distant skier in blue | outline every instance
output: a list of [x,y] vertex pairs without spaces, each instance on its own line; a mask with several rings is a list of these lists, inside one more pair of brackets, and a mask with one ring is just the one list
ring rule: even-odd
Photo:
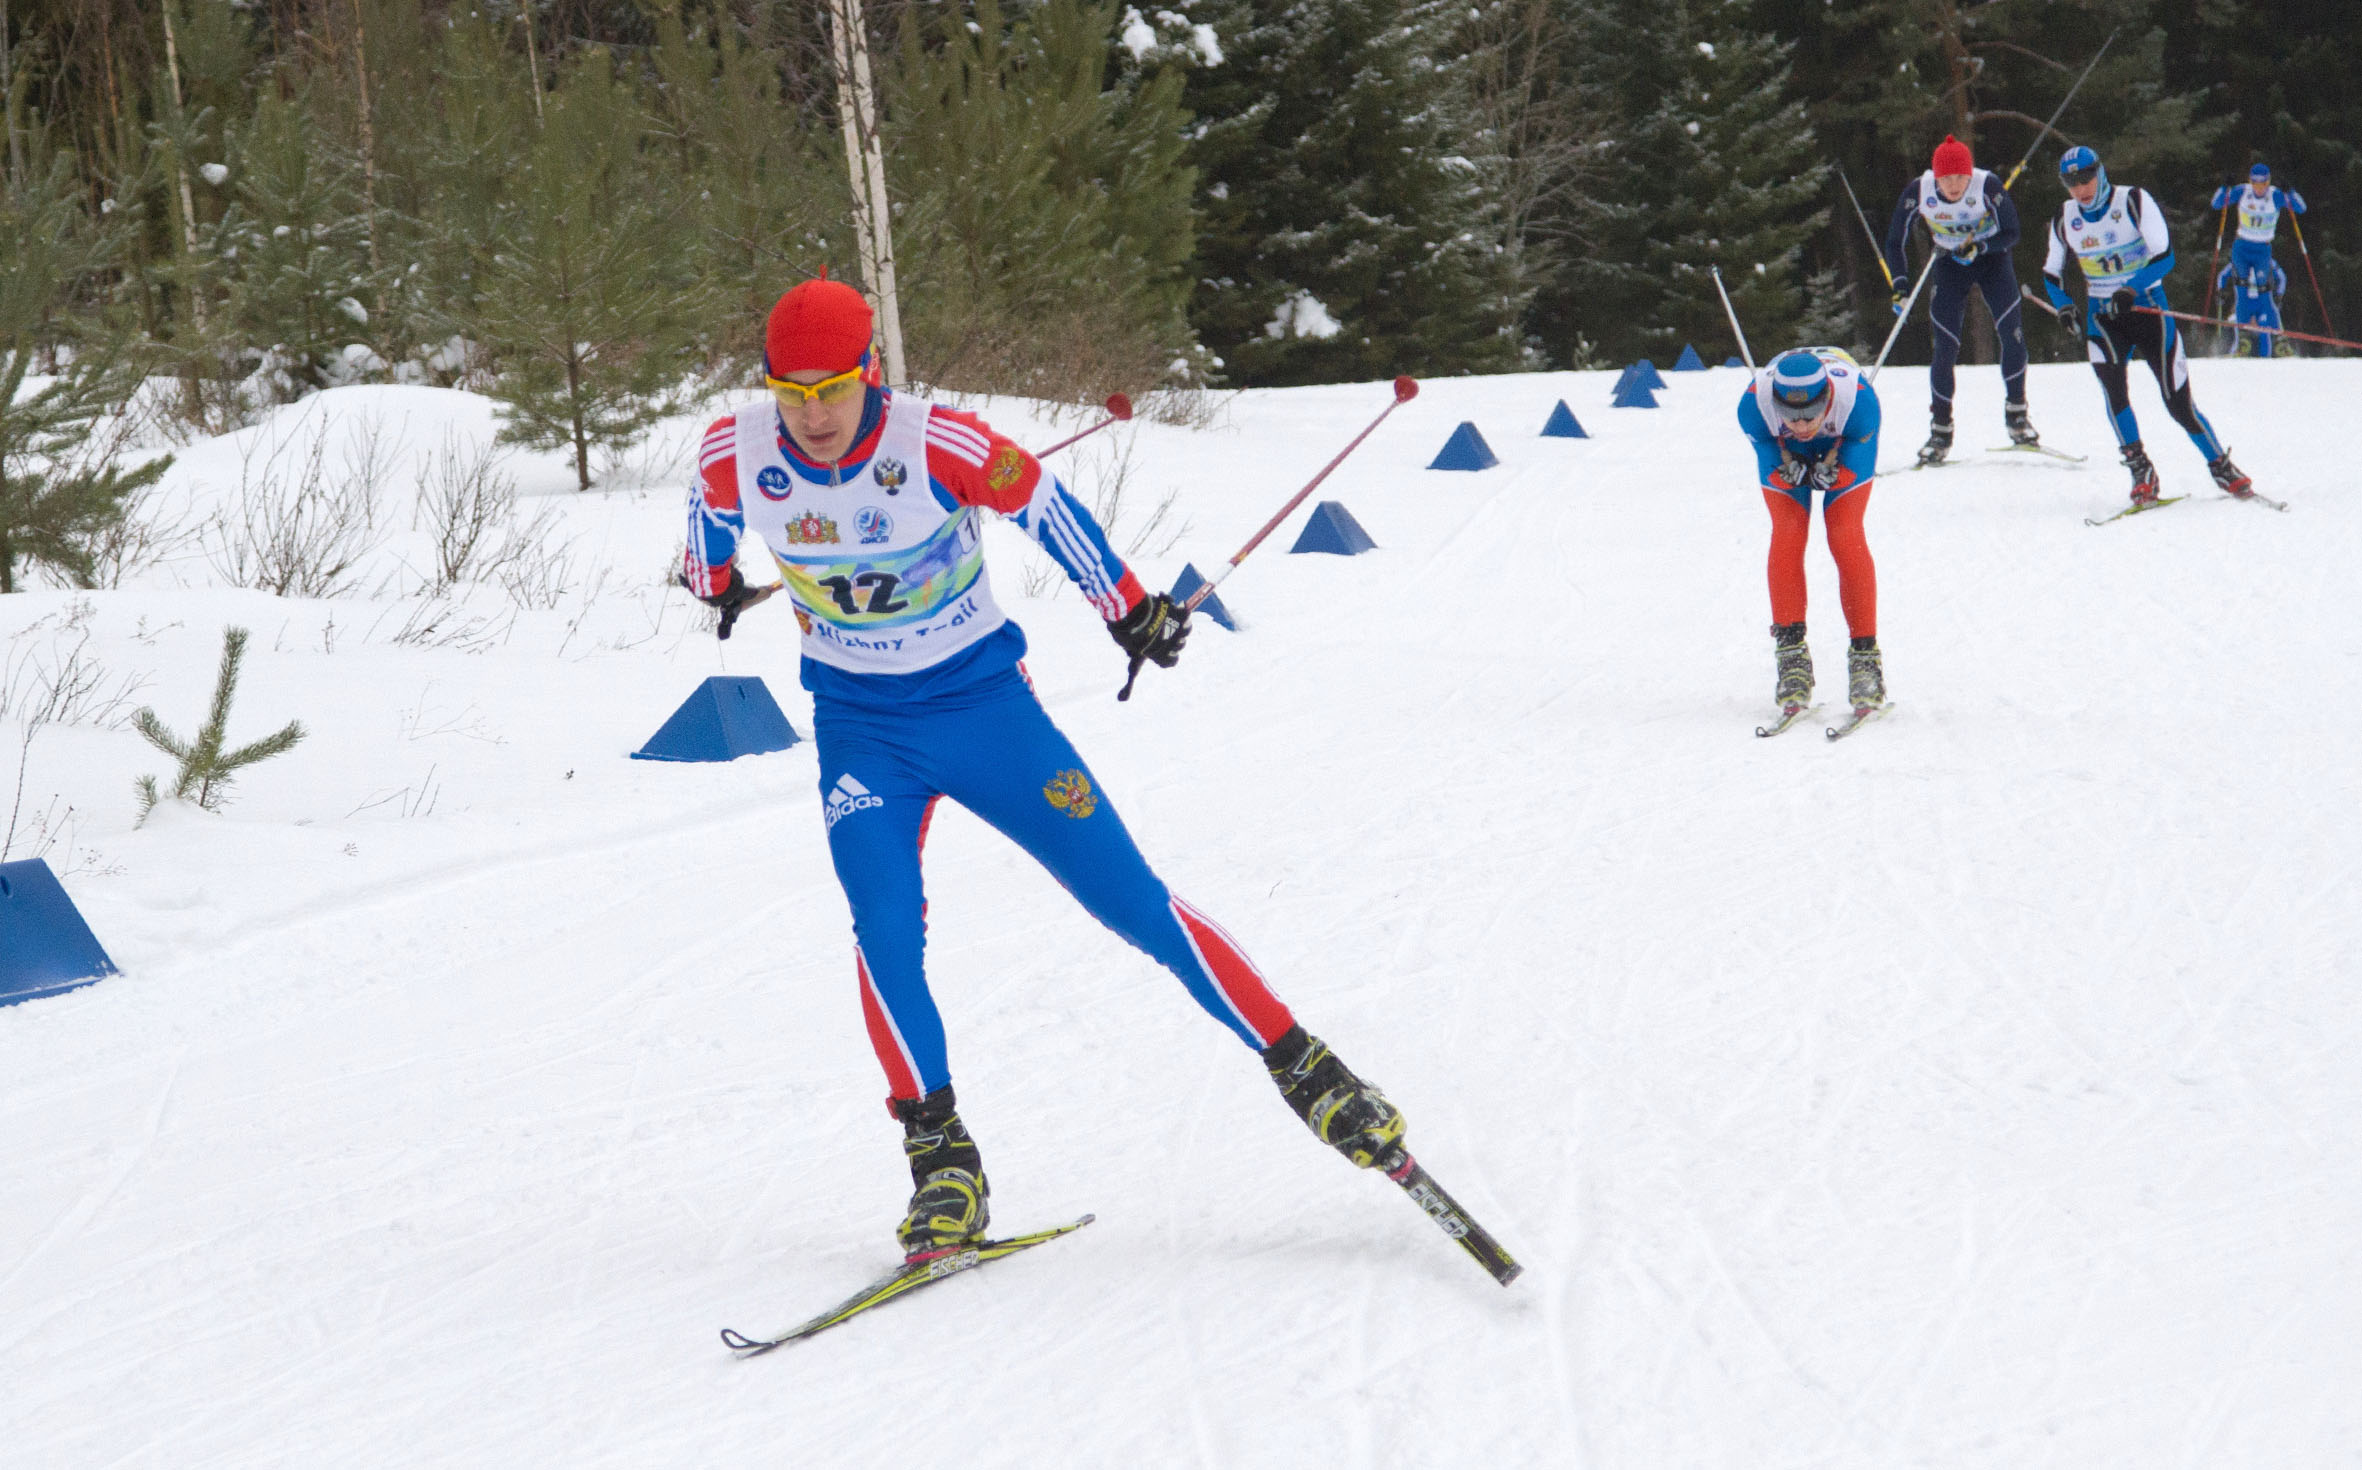
[[857,290],[823,278],[788,290],[768,317],[764,362],[770,396],[718,418],[705,435],[689,509],[683,582],[723,616],[723,637],[738,614],[771,592],[750,586],[736,563],[746,543],[775,564],[802,633],[801,682],[813,695],[822,827],[853,918],[853,969],[867,1032],[886,1077],[914,1188],[896,1237],[912,1262],[959,1251],[987,1230],[989,1193],[978,1149],[957,1112],[944,1027],[927,979],[921,861],[936,804],[948,795],[1033,856],[1099,921],[1172,972],[1202,1009],[1260,1055],[1287,1102],[1316,1135],[1358,1165],[1409,1175],[1402,1114],[1298,1023],[1240,947],[1212,920],[1168,890],[1136,845],[1107,791],[1045,711],[1022,667],[1026,638],[992,598],[980,526],[986,512],[1004,516],[1034,539],[1078,587],[1126,655],[1171,668],[1188,637],[1189,613],[1164,593],[1146,593],[1084,505],[1026,451],[975,416],[881,386],[872,349],[872,311]]
[[2013,252],[2020,235],[2019,214],[1997,175],[1974,166],[1970,148],[1949,134],[1934,151],[1930,168],[1906,188],[1893,214],[1883,250],[1893,282],[1894,306],[1899,313],[1909,298],[1909,267],[1906,246],[1912,221],[1925,220],[1935,251],[1928,268],[1932,273],[1931,434],[1917,456],[1920,465],[1941,464],[1952,446],[1955,369],[1971,290],[1981,293],[1996,327],[2005,389],[2005,424],[2013,445],[2034,446],[2040,440],[2030,421],[2024,386],[2028,360]]
[[2234,319],[2246,332],[2252,356],[2272,357],[2282,323],[2279,304],[2288,284],[2285,272],[2277,264],[2272,251],[2281,214],[2301,215],[2308,209],[2300,193],[2272,185],[2269,167],[2259,162],[2251,168],[2247,186],[2227,185],[2216,192],[2209,206],[2218,211],[2235,205],[2240,223],[2228,263],[2216,278],[2217,290],[2236,290]]
[[[2159,475],[2145,450],[2129,397],[2129,359],[2147,357],[2170,415],[2206,458],[2210,474],[2225,493],[2241,499],[2253,496],[2251,480],[2237,468],[2213,427],[2194,405],[2187,353],[2174,319],[2160,314],[2166,306],[2163,282],[2175,263],[2167,220],[2151,195],[2134,185],[2113,186],[2094,149],[2075,145],[2062,154],[2058,171],[2070,197],[2050,224],[2044,287],[2063,327],[2081,337],[2107,397],[2110,421],[2132,480],[2133,509],[2146,509],[2160,503]],[[2080,312],[2064,286],[2063,273],[2071,257],[2085,279],[2087,312]]]

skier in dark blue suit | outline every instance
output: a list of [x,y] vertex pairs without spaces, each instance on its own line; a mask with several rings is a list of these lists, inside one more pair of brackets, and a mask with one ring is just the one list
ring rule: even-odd
[[1931,366],[1931,434],[1917,456],[1921,465],[1941,463],[1953,440],[1954,373],[1970,290],[1981,292],[1997,329],[2005,391],[2005,424],[2013,444],[2032,446],[2040,440],[2029,419],[2025,390],[2027,356],[2012,252],[2021,232],[2016,208],[1995,174],[1975,167],[1969,147],[1950,135],[1935,149],[1930,169],[1906,188],[1893,214],[1883,250],[1893,282],[1894,304],[1899,313],[1909,296],[1909,267],[1905,246],[1913,219],[1925,219],[1936,252],[1928,268],[1934,272],[1931,316],[1934,338]]

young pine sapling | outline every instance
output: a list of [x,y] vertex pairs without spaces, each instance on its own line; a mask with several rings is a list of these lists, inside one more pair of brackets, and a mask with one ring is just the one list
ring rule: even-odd
[[225,628],[225,643],[216,686],[207,719],[194,738],[185,742],[173,735],[151,708],[140,708],[134,719],[135,727],[148,741],[180,762],[170,792],[161,791],[156,776],[142,776],[135,785],[140,801],[139,822],[143,823],[163,797],[194,801],[202,810],[218,811],[226,798],[226,789],[238,770],[291,749],[307,734],[300,722],[291,722],[273,735],[233,750],[225,750],[226,725],[249,632],[241,627]]

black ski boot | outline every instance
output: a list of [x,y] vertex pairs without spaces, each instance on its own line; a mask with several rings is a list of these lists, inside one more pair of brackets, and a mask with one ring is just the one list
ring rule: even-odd
[[1925,445],[1918,451],[1917,464],[1921,467],[1937,465],[1944,462],[1953,443],[1954,427],[1949,419],[1932,422],[1930,435]]
[[2132,478],[2131,499],[2135,507],[2143,509],[2156,505],[2159,501],[2160,487],[2158,474],[2147,456],[2142,441],[2134,441],[2122,447],[2121,457]]
[[1394,1163],[1406,1125],[1402,1114],[1374,1087],[1358,1079],[1325,1044],[1296,1024],[1262,1053],[1264,1062],[1286,1101],[1316,1136],[1362,1168]]
[[1809,650],[1805,643],[1805,623],[1774,625],[1771,630],[1775,640],[1776,679],[1775,702],[1785,711],[1801,710],[1810,703],[1814,684],[1814,672]]
[[2012,445],[2030,447],[2039,445],[2039,435],[2030,422],[2028,406],[2022,402],[2005,402],[2005,425]]
[[1851,640],[1848,656],[1848,677],[1849,701],[1856,711],[1874,709],[1886,703],[1881,654],[1874,637],[1859,637]]
[[891,1107],[905,1129],[904,1149],[915,1185],[909,1208],[896,1233],[908,1259],[917,1260],[952,1252],[982,1237],[989,1220],[989,1187],[983,1173],[979,1151],[958,1116],[952,1086],[948,1084],[916,1100],[895,1100]]
[[2219,487],[2227,494],[2235,498],[2247,499],[2255,496],[2250,478],[2237,468],[2227,452],[2207,465],[2210,473]]

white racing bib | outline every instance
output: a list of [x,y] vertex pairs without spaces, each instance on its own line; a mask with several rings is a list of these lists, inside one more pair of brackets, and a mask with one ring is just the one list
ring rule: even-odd
[[930,667],[976,642],[1006,621],[988,586],[976,506],[945,508],[931,486],[926,455],[931,404],[910,394],[894,394],[877,448],[862,469],[833,485],[792,464],[779,445],[777,412],[768,400],[744,406],[736,414],[736,461],[744,520],[773,556],[797,613],[805,656],[851,673],[904,674]]

